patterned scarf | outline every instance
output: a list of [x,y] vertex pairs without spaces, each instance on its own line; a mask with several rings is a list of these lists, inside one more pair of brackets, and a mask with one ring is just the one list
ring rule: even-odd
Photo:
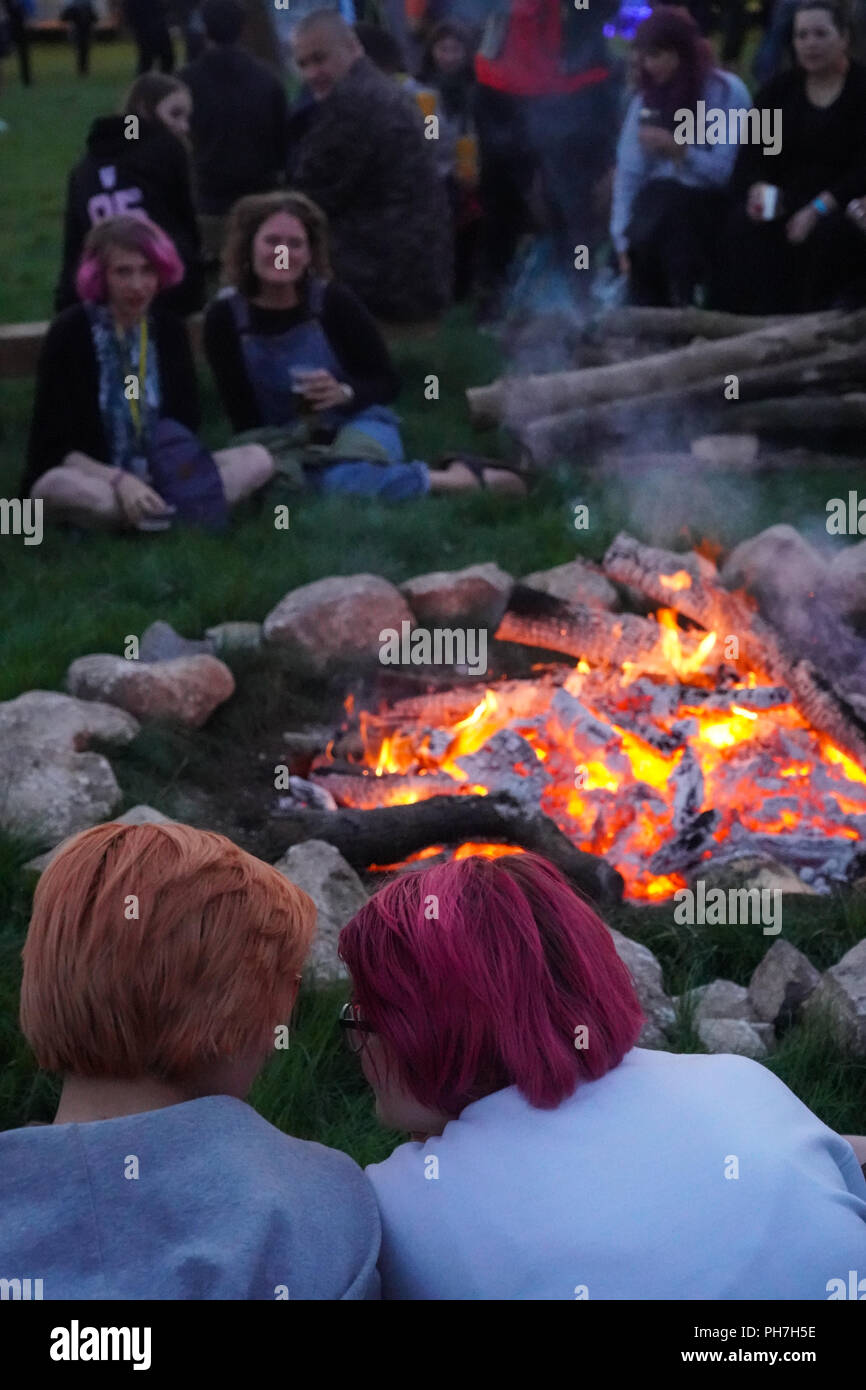
[[[131,471],[146,479],[149,443],[160,416],[159,366],[152,326],[149,321],[146,359],[146,380],[141,382],[139,361],[141,341],[140,325],[136,325],[122,335],[118,333],[112,313],[108,305],[88,305],[92,336],[99,366],[99,405],[112,465]],[[126,379],[130,375],[138,376],[140,435],[126,393]]]

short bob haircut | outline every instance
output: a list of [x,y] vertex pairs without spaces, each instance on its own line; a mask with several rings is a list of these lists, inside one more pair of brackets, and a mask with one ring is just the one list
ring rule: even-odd
[[75,283],[79,298],[86,302],[105,303],[107,299],[106,263],[108,252],[113,249],[138,253],[145,257],[157,273],[159,291],[181,284],[185,274],[184,266],[173,242],[163,230],[143,215],[125,214],[104,219],[91,228],[85,240]]
[[329,280],[332,276],[328,244],[328,226],[326,214],[309,198],[301,192],[288,190],[245,196],[235,203],[230,213],[222,259],[222,283],[235,287],[243,296],[250,297],[258,293],[259,281],[253,270],[252,246],[256,235],[263,223],[276,214],[285,212],[298,219],[305,228],[310,246],[311,256],[310,271],[318,277]]
[[273,868],[244,852],[224,836],[178,824],[126,825],[109,822],[76,835],[60,851],[39,880],[24,949],[20,1025],[42,1069],[69,1075],[123,1079],[151,1076],[181,1082],[202,1065],[273,1047],[275,1026],[287,1023],[297,982],[315,930],[316,909],[311,899]]
[[401,875],[377,892],[340,932],[339,951],[353,979],[353,998],[394,1061],[402,1084],[425,1107],[450,1115],[493,1091],[514,1085],[533,1106],[553,1109],[583,1080],[597,1079],[617,1065],[637,1040],[644,1018],[632,981],[605,924],[550,863],[532,853],[491,858],[473,857]]

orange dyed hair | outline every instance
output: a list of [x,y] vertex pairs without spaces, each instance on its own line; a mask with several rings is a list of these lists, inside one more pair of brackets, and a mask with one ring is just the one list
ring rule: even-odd
[[111,822],[80,833],[66,844],[39,879],[25,945],[20,1017],[21,1027],[42,1068],[64,1074],[132,1079],[146,1074],[177,1082],[202,1064],[272,1046],[275,1026],[287,1021],[297,982],[315,930],[316,909],[312,900],[273,868],[242,851],[226,837],[179,824],[124,825]]

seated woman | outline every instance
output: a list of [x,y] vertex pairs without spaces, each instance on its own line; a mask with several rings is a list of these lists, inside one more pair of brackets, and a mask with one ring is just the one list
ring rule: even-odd
[[381,889],[341,932],[339,946],[354,986],[344,1020],[385,1125],[412,1134],[386,1161],[367,1168],[382,1213],[382,1296],[389,1299],[827,1299],[829,1281],[866,1268],[866,1182],[851,1144],[821,1123],[767,1068],[742,1056],[674,1054],[637,1047],[643,1017],[633,985],[606,926],[552,865],[532,854],[468,859],[403,874]]
[[[83,302],[64,310],[53,322],[44,341],[37,370],[36,390],[22,494],[43,500],[54,518],[80,524],[164,530],[174,512],[151,484],[155,431],[160,420],[173,420],[193,432],[201,423],[197,379],[184,322],[153,304],[158,291],[179,283],[184,271],[172,242],[153,223],[131,214],[101,221],[88,234],[75,285]],[[252,444],[213,454],[228,506],[261,487],[271,476],[274,462],[263,446]]]
[[349,289],[330,280],[326,216],[305,194],[277,192],[241,198],[231,212],[223,260],[223,277],[228,288],[207,307],[203,343],[227,416],[238,433],[269,426],[292,427],[306,415],[311,439],[328,442],[348,426],[366,443],[363,455],[318,466],[305,465],[306,483],[317,492],[363,494],[390,502],[441,492],[485,487],[523,493],[522,481],[508,470],[456,461],[436,472],[421,462],[404,462],[398,419],[387,406],[398,394],[399,381],[378,328],[366,309]]
[[[733,182],[737,200],[725,237],[726,262],[721,306],[739,312],[758,314],[806,311],[863,302],[864,244],[844,210],[866,188],[866,68],[849,59],[850,33],[846,10],[834,0],[801,0],[794,13],[793,44],[796,67],[771,79],[755,96],[755,106],[781,112],[782,143],[778,155],[764,155],[760,146],[743,146]],[[774,188],[775,207],[766,203],[764,184]]]
[[714,67],[712,51],[693,18],[680,8],[662,5],[638,27],[636,35],[637,93],[630,102],[618,144],[610,230],[622,273],[629,275],[629,298],[637,305],[684,306],[693,303],[697,287],[710,284],[717,260],[719,235],[727,209],[727,189],[737,156],[737,145],[679,144],[674,137],[678,111],[697,111],[698,100],[706,101],[707,110],[747,108],[752,104],[746,87],[739,78]]
[[37,885],[23,956],[21,1027],[41,1067],[64,1077],[54,1124],[29,1126],[0,1133],[0,1265],[7,1273],[38,1272],[44,1299],[277,1299],[378,1299],[379,1222],[373,1192],[349,1156],[278,1132],[243,1101],[254,1079],[285,1033],[315,928],[315,903],[282,875],[220,835],[177,824],[112,825],[94,827],[66,842]]
[[184,316],[204,307],[205,283],[200,236],[193,203],[189,139],[192,99],[188,88],[176,78],[151,72],[136,79],[123,101],[121,114],[98,117],[88,133],[86,153],[71,171],[68,182],[64,230],[63,263],[54,303],[57,312],[77,301],[75,278],[87,232],[102,219],[134,211],[159,225],[173,241],[183,264],[184,275],[177,285],[161,294],[161,305]]

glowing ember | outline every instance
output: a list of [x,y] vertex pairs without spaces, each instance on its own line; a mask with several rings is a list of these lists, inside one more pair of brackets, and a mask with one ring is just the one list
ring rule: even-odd
[[[821,864],[821,846],[847,856],[866,827],[866,771],[825,737],[814,732],[780,689],[767,686],[750,670],[735,680],[722,663],[715,632],[706,634],[696,647],[693,631],[685,642],[673,611],[660,610],[658,648],[616,670],[579,661],[572,670],[544,668],[529,681],[510,681],[478,691],[466,714],[446,722],[435,715],[444,705],[414,701],[411,717],[391,710],[357,712],[362,754],[357,776],[326,775],[331,749],[314,768],[340,804],[360,806],[408,804],[431,796],[481,794],[506,790],[539,806],[579,848],[605,857],[624,875],[628,896],[645,900],[664,900],[687,881],[665,861],[653,869],[652,858],[676,845],[683,826],[705,812],[706,847],[697,851],[699,862],[730,844],[759,844],[789,863]],[[520,851],[509,845],[465,843],[455,851],[458,858],[477,853],[491,857]],[[662,580],[673,591],[693,582],[683,570]],[[411,863],[443,853],[442,846],[431,846],[411,856]]]

